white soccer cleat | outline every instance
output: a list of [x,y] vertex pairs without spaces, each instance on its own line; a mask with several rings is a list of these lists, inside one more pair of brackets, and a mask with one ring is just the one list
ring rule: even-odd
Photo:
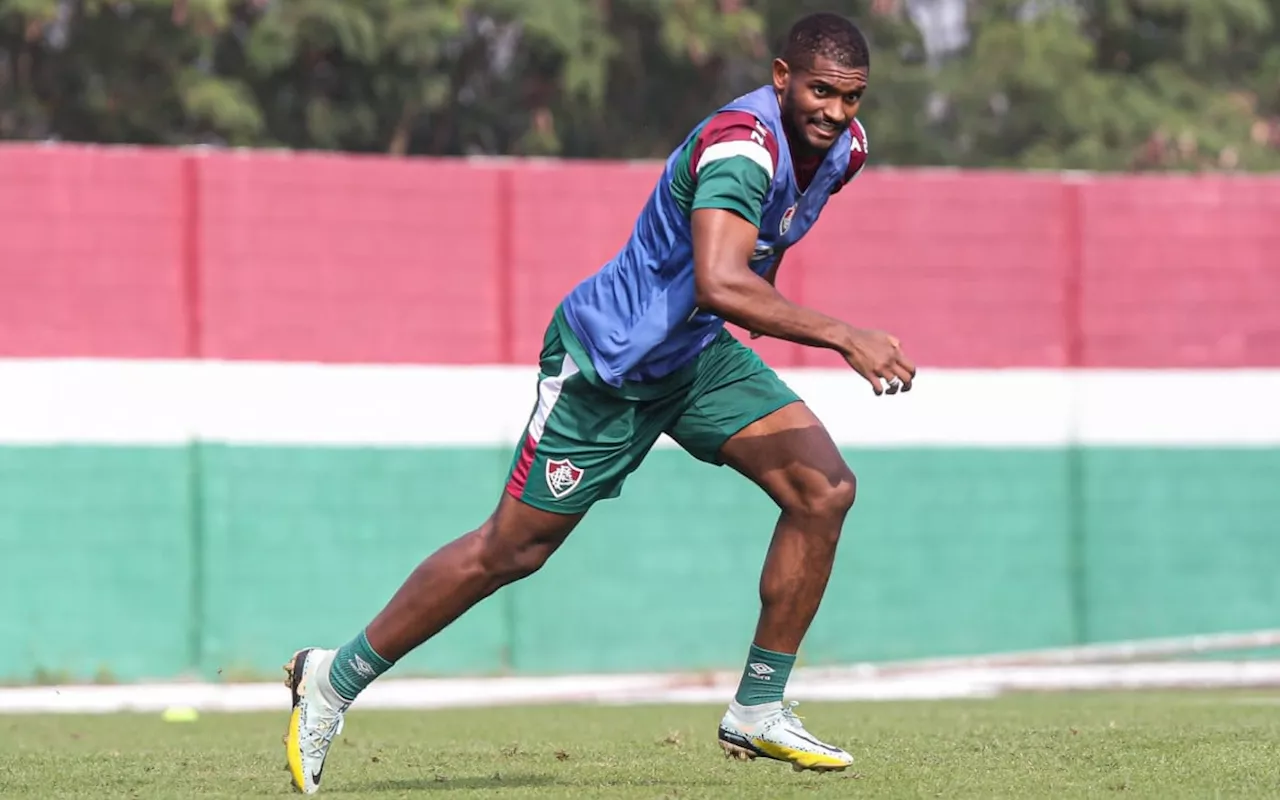
[[292,695],[292,709],[285,741],[288,766],[294,788],[306,794],[318,793],[327,754],[333,738],[342,732],[345,712],[350,705],[331,691],[327,693],[321,690],[319,682],[328,678],[321,675],[321,670],[327,671],[336,650],[304,649],[295,653],[293,659],[284,667],[286,674],[285,685],[290,688]]
[[749,707],[740,705],[736,700],[731,703],[720,724],[718,734],[719,742],[727,757],[746,760],[762,757],[791,763],[794,770],[840,771],[852,765],[853,757],[841,749],[825,743],[812,736],[792,709],[798,704],[794,701],[785,706],[778,702]]

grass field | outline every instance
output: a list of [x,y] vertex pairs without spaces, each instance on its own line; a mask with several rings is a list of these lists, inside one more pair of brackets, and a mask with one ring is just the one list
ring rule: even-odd
[[[417,712],[353,711],[328,763],[322,796],[357,797],[522,798],[936,798],[1053,797],[1195,798],[1280,796],[1280,694],[1234,692],[1015,696],[993,700],[896,703],[807,703],[797,708],[813,731],[847,747],[858,760],[845,774],[797,774],[782,764],[726,762],[713,740],[720,707],[678,705],[629,707],[570,706]],[[270,797],[290,794],[281,741],[284,714],[209,714],[192,723],[169,723],[150,715],[0,717],[0,797]]]

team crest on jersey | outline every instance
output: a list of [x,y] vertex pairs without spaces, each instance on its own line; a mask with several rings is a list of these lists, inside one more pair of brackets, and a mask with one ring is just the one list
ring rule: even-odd
[[797,209],[797,203],[788,208],[783,214],[780,222],[779,231],[780,235],[784,235],[788,232]]
[[569,459],[553,460],[549,459],[546,468],[546,478],[547,484],[554,498],[559,499],[571,492],[578,486],[585,471],[572,464]]

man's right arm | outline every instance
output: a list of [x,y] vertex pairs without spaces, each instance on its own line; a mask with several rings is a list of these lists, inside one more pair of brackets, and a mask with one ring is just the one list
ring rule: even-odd
[[723,209],[700,208],[694,211],[691,218],[693,239],[696,302],[698,306],[750,331],[807,345],[843,351],[849,344],[849,326],[845,323],[789,301],[767,280],[759,276],[747,266],[755,248],[758,232],[756,226],[737,214]]
[[748,330],[810,346],[832,349],[840,353],[849,365],[869,382],[877,395],[886,391],[880,380],[890,381],[889,394],[899,390],[893,382],[896,377],[904,391],[910,390],[916,367],[901,353],[898,339],[882,332],[857,329],[839,320],[789,301],[768,282],[749,268],[748,261],[754,249],[758,227],[731,211],[707,208],[694,210],[692,217],[696,301],[698,306]]
[[[776,287],[776,279],[785,254],[785,250],[779,252],[772,262],[769,268],[763,277],[772,286]],[[750,331],[750,338],[755,339],[759,338],[764,334],[754,331]]]
[[915,370],[900,352],[896,339],[881,332],[856,329],[839,320],[789,301],[774,288],[771,281],[756,274],[749,266],[758,238],[763,206],[777,162],[777,146],[764,125],[748,115],[718,115],[700,132],[689,155],[689,176],[693,181],[689,209],[693,245],[696,306],[755,333],[836,351],[871,384],[877,395],[884,391],[880,381],[897,377],[908,390]]
[[772,287],[778,261],[771,265],[768,277],[762,278],[747,267],[755,249],[763,207],[778,160],[778,144],[765,124],[747,113],[716,114],[696,135],[689,154],[689,171],[693,184],[689,204],[693,243],[696,298],[697,306],[756,333],[799,341],[812,346],[840,349],[847,325],[791,303]]

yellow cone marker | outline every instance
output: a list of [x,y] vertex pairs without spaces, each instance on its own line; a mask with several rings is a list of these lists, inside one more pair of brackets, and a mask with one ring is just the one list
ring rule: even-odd
[[162,714],[162,719],[167,722],[195,722],[198,718],[198,713],[195,708],[187,707],[167,707]]

